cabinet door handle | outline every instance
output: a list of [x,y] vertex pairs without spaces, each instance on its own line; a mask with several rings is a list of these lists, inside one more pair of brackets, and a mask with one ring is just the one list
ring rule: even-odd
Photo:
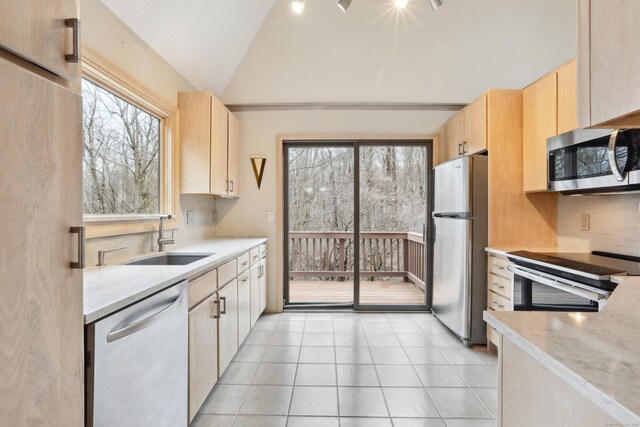
[[464,155],[467,151],[466,144],[468,143],[465,141],[463,141],[462,146],[462,152]]
[[224,309],[219,313],[222,314],[227,314],[226,311],[227,306],[226,301],[226,297],[220,297],[220,303],[224,302]]
[[462,145],[463,144],[458,144],[458,154],[461,155],[463,154]]
[[211,316],[213,319],[217,319],[219,318],[218,309],[218,305],[214,299],[212,302],[211,300]]
[[506,287],[503,285],[501,285],[497,283],[493,282],[492,284],[498,288],[500,289],[504,289]]
[[77,235],[77,239],[78,253],[77,262],[71,262],[69,266],[73,269],[84,269],[86,265],[85,254],[85,246],[86,242],[85,235],[85,227],[71,227],[70,232]]
[[242,262],[241,266],[245,266],[250,262],[247,261],[243,261],[245,262]]
[[492,264],[493,266],[494,267],[500,270],[504,270],[505,268],[497,264]]
[[69,18],[64,21],[65,27],[72,28],[73,34],[73,54],[65,54],[65,60],[70,63],[79,63],[81,58],[80,49],[80,20],[77,18]]
[[504,305],[502,305],[496,302],[497,301],[492,301],[492,303],[491,303],[493,306],[498,308],[499,309],[503,309],[504,307]]
[[243,282],[247,282],[249,278],[250,277],[246,276],[242,278],[241,281]]
[[232,179],[230,182],[230,190],[229,190],[232,194],[234,191],[234,182]]

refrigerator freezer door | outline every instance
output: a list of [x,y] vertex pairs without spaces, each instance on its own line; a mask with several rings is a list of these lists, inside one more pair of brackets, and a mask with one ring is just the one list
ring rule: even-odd
[[472,157],[462,157],[439,165],[434,168],[435,190],[434,213],[447,213],[468,214],[472,212],[471,199],[470,177]]
[[470,292],[471,282],[470,278],[471,266],[471,234],[473,219],[435,218],[436,237],[434,249],[433,298],[433,304],[432,311],[446,326],[463,339],[470,339]]

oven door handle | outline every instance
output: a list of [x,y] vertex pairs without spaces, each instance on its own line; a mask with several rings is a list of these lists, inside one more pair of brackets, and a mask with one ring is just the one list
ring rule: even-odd
[[565,292],[585,298],[591,301],[598,301],[606,299],[606,295],[601,294],[584,289],[547,278],[523,269],[515,265],[511,264],[506,268],[514,274],[534,281],[547,286],[552,287]]

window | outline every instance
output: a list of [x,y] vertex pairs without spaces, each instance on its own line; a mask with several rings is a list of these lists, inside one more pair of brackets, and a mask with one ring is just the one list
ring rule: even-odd
[[[83,75],[81,91],[83,102],[83,135],[84,145],[83,168],[83,205],[84,221],[100,227],[103,222],[107,228],[93,228],[90,234],[97,237],[104,237],[133,231],[148,231],[149,227],[144,221],[156,221],[158,214],[173,214],[175,195],[173,159],[173,142],[177,137],[178,110],[145,90],[125,74],[119,74],[107,69],[91,58],[83,57],[82,66]],[[143,221],[138,225],[111,226],[107,223]]]
[[161,208],[160,201],[160,178],[161,120],[153,115],[91,82],[83,78],[82,85],[83,110],[84,157],[83,162],[84,213],[90,215],[147,214],[158,214]]

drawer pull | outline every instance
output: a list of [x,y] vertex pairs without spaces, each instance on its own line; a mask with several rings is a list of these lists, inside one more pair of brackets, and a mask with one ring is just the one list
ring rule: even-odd
[[243,261],[245,262],[242,262],[241,266],[245,266],[249,264],[249,262],[247,261]]
[[506,268],[497,264],[492,264],[493,266],[494,267],[500,270],[504,270]]
[[247,276],[244,277],[240,280],[243,282],[247,282],[249,279],[249,277]]
[[492,304],[493,306],[498,308],[499,309],[504,309],[504,305],[502,305],[496,302],[497,301],[492,301]]
[[497,283],[493,282],[492,281],[492,285],[493,285],[500,289],[504,289],[506,287],[503,285],[501,285]]

